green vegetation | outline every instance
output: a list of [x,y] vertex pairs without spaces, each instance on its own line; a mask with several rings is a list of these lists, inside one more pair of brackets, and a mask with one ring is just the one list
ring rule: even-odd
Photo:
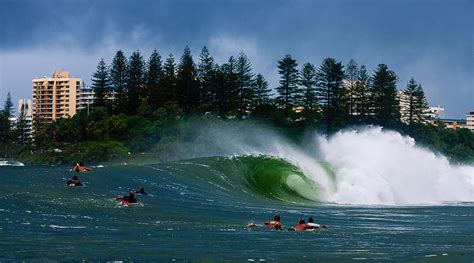
[[[346,66],[332,58],[326,58],[318,68],[308,62],[298,70],[298,62],[289,54],[278,61],[279,83],[274,97],[263,75],[254,73],[249,58],[242,52],[235,58],[231,56],[225,64],[217,65],[205,46],[202,50],[198,64],[194,62],[190,48],[186,47],[177,65],[171,53],[162,65],[161,55],[154,51],[147,62],[137,50],[127,59],[122,51],[117,52],[110,66],[102,59],[92,76],[92,83],[98,97],[90,111],[80,111],[73,117],[59,120],[49,125],[42,124],[40,119],[35,118],[35,130],[33,143],[25,137],[21,125],[13,130],[8,119],[13,113],[10,96],[0,114],[0,157],[14,157],[27,162],[38,163],[104,162],[127,161],[138,157],[159,161],[180,158],[186,151],[179,151],[207,134],[197,134],[189,123],[189,119],[198,119],[201,123],[217,121],[250,123],[261,122],[271,125],[292,139],[298,141],[306,130],[315,130],[329,135],[342,129],[362,125],[378,125],[412,136],[419,144],[445,154],[454,161],[474,161],[474,134],[467,130],[450,130],[423,124],[421,115],[427,104],[422,87],[412,78],[403,92],[407,108],[400,112],[399,99],[397,92],[397,76],[387,65],[379,64],[370,77],[365,67],[352,60]],[[407,124],[400,122],[401,117]]]

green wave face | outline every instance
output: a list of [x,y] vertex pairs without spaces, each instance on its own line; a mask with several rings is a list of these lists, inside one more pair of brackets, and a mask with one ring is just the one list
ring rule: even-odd
[[[248,195],[249,189],[254,196],[295,203],[305,203],[318,201],[318,185],[304,175],[302,171],[285,160],[261,155],[263,156],[243,156],[228,158],[217,157],[194,159],[186,162],[187,167],[179,166],[183,173],[193,174],[208,181],[213,184],[239,195]],[[191,168],[188,164],[194,164]]]

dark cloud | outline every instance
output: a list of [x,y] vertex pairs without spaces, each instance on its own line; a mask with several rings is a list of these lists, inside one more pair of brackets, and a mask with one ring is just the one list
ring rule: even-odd
[[88,82],[100,57],[110,61],[116,50],[122,49],[129,54],[135,50],[140,50],[147,57],[155,48],[164,56],[171,52],[179,57],[185,45],[190,45],[196,59],[203,45],[207,45],[218,62],[222,63],[231,55],[243,51],[251,58],[256,71],[264,74],[275,88],[278,83],[276,61],[287,53],[292,54],[301,65],[308,61],[318,66],[325,57],[333,57],[346,63],[351,57],[371,70],[379,63],[386,63],[400,76],[399,88],[404,88],[409,78],[413,76],[425,88],[430,104],[444,106],[449,117],[463,117],[467,111],[474,110],[473,48],[474,22],[471,16],[474,6],[474,2],[469,0],[439,1],[432,0],[410,1],[369,0],[355,1],[280,1],[262,0],[222,1],[214,0],[192,1],[135,1],[127,0],[93,1],[85,0],[47,1],[2,0],[0,6],[0,99],[4,100],[7,91],[11,92],[14,99],[31,96],[31,79],[50,74],[55,70],[65,69]]

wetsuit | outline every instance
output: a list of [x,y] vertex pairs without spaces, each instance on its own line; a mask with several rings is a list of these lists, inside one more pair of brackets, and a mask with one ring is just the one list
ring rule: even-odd
[[137,199],[133,198],[135,197],[129,196],[124,196],[123,198],[123,202],[124,201],[131,203],[137,203]]

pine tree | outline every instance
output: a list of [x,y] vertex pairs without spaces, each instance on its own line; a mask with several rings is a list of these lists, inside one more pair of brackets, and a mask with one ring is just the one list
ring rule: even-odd
[[426,99],[424,95],[424,92],[421,86],[417,84],[415,80],[411,78],[408,83],[406,89],[402,91],[402,95],[400,98],[403,106],[401,110],[402,114],[402,121],[410,125],[420,122],[424,119],[422,115],[427,107]]
[[165,102],[173,102],[177,103],[178,101],[176,87],[176,66],[174,58],[175,57],[171,54],[170,53],[164,64],[163,69],[163,77],[161,78],[160,85],[164,93],[165,97]]
[[209,108],[215,101],[215,85],[214,81],[215,75],[215,70],[214,59],[210,54],[206,46],[204,46],[201,52],[200,57],[200,61],[198,65],[198,69],[197,70],[200,82],[200,86],[202,98],[201,99],[201,103],[207,105]]
[[143,93],[144,81],[145,63],[142,57],[138,51],[132,53],[131,57],[129,59],[129,64],[127,78],[127,110],[129,114],[136,114],[139,107],[142,101],[147,99]]
[[371,92],[371,109],[375,122],[382,125],[390,125],[399,121],[400,119],[399,103],[397,97],[397,90],[396,86],[397,78],[396,74],[392,71],[388,69],[387,65],[383,64],[379,64],[376,69],[371,79],[370,94]]
[[300,82],[302,93],[302,106],[307,110],[314,110],[317,104],[316,91],[315,86],[316,88],[316,70],[313,64],[309,63],[305,63],[301,69],[300,73],[301,79],[300,77]]
[[345,76],[347,83],[345,88],[346,99],[349,113],[350,117],[356,115],[356,98],[357,100],[356,93],[357,83],[359,75],[359,67],[357,63],[356,63],[352,58],[346,66],[345,75]]
[[292,109],[292,108],[297,102],[300,92],[298,88],[299,76],[297,68],[298,64],[290,55],[287,55],[278,61],[278,71],[280,75],[280,86],[276,89],[279,94],[276,99],[277,101],[283,108],[287,117]]
[[4,106],[3,110],[0,111],[0,156],[4,156],[3,157],[7,156],[11,142],[14,137],[12,129],[12,124],[10,121],[10,116],[11,118],[14,112],[13,102],[12,104],[10,93],[7,93],[7,97]]
[[254,74],[252,73],[251,64],[249,60],[245,54],[242,51],[237,59],[237,77],[238,89],[239,103],[238,108],[239,114],[241,118],[247,114],[245,112],[248,107],[250,99],[252,96],[252,87]]
[[149,104],[152,109],[155,109],[164,105],[165,101],[165,95],[163,90],[160,86],[160,80],[163,75],[163,71],[162,66],[161,57],[155,49],[150,57],[147,65],[146,78],[145,93],[148,99]]
[[13,116],[14,112],[14,106],[12,102],[10,92],[8,92],[7,95],[6,100],[5,102],[3,111],[4,113],[8,118]]
[[428,106],[427,98],[426,97],[423,89],[421,85],[422,84],[419,84],[416,91],[415,95],[417,99],[416,98],[415,109],[416,107],[415,115],[416,119],[418,122],[422,122],[423,120],[423,115],[429,107]]
[[271,103],[270,102],[271,90],[268,83],[265,79],[261,74],[257,74],[253,85],[253,97],[252,102],[253,108],[257,108],[263,105]]
[[359,73],[357,77],[356,85],[354,91],[354,105],[353,114],[355,114],[360,121],[365,121],[369,113],[370,107],[369,78],[365,65],[362,65],[359,70]]
[[326,125],[326,130],[328,133],[332,130],[333,126],[341,124],[347,114],[346,112],[344,96],[343,82],[344,74],[342,62],[336,62],[336,60],[332,58],[325,58],[316,75],[318,99],[323,108],[323,113]]
[[28,124],[28,120],[27,120],[24,112],[22,111],[19,116],[18,119],[16,127],[17,133],[17,143],[20,145],[28,145],[31,141],[31,137],[29,133]]
[[109,73],[107,66],[103,59],[101,59],[98,64],[96,72],[92,76],[92,87],[95,93],[94,107],[108,107],[107,98],[111,92]]
[[190,111],[200,105],[200,100],[201,96],[200,92],[198,79],[196,67],[192,57],[190,48],[186,45],[178,67],[177,82],[178,102],[179,106],[186,112],[192,112]]
[[216,71],[216,90],[215,94],[216,100],[216,105],[220,114],[233,115],[237,113],[239,108],[238,83],[237,69],[235,57],[231,56],[228,61],[228,62],[219,67]]
[[113,107],[115,113],[125,113],[127,110],[126,106],[128,98],[127,93],[127,79],[128,65],[127,60],[123,52],[120,49],[116,54],[112,62],[110,71],[111,85],[114,92],[114,103]]

